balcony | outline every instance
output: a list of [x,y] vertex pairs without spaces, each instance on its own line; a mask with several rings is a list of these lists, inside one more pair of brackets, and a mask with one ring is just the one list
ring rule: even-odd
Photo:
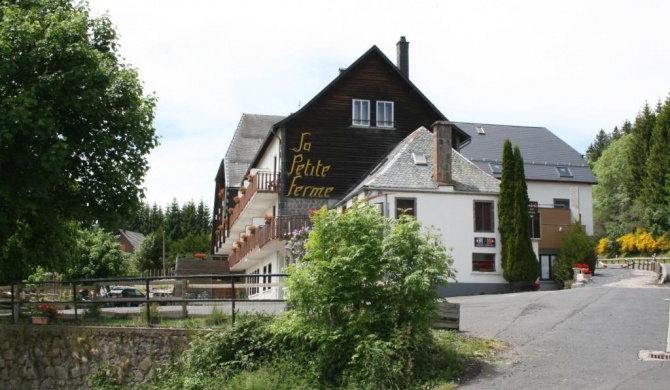
[[282,216],[273,218],[268,224],[257,227],[254,233],[249,236],[228,258],[230,271],[237,271],[245,270],[259,261],[263,259],[270,253],[284,248],[286,240],[289,240],[292,232],[306,226],[312,226],[308,216]]
[[262,217],[262,213],[274,204],[280,191],[279,180],[279,174],[275,173],[257,172],[245,191],[245,192],[233,209],[229,217],[228,225],[229,227],[228,237],[234,237],[245,231],[246,226],[252,224],[252,217]]

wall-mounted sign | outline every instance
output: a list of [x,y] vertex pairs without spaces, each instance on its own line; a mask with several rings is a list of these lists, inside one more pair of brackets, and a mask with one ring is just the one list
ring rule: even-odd
[[331,168],[331,164],[325,164],[321,159],[313,160],[309,157],[312,150],[312,144],[309,140],[312,134],[308,132],[302,132],[300,139],[299,144],[296,148],[291,148],[290,151],[294,152],[290,168],[286,173],[290,180],[288,188],[287,196],[292,197],[307,197],[328,198],[335,187],[327,186],[302,185],[303,179],[322,179],[326,177]]
[[496,246],[495,242],[495,238],[489,237],[475,237],[475,247],[494,247]]

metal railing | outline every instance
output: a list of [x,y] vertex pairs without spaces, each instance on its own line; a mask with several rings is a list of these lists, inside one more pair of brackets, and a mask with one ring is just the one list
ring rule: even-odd
[[268,223],[263,226],[259,226],[249,237],[243,240],[240,239],[235,250],[228,258],[229,263],[229,267],[233,267],[243,259],[251,252],[262,247],[272,241],[277,240],[286,240],[290,239],[292,233],[297,230],[306,226],[311,226],[311,222],[309,216],[282,216],[275,217]]
[[[203,305],[225,303],[230,305],[230,314],[233,325],[240,304],[243,303],[247,309],[262,303],[274,303],[274,308],[281,307],[283,311],[285,301],[282,296],[283,280],[287,274],[207,274],[203,275],[173,276],[168,279],[164,277],[149,277],[86,279],[64,281],[22,282],[6,283],[0,286],[0,307],[11,312],[12,323],[17,324],[23,311],[34,311],[38,306],[47,305],[55,307],[63,318],[67,317],[75,321],[84,316],[96,306],[101,310],[108,310],[111,315],[119,314],[112,309],[124,306],[137,306],[136,314],[146,316],[146,324],[152,324],[152,311],[150,307],[155,304],[167,306],[171,313],[177,312],[178,316],[186,319],[190,316],[209,316],[212,308]],[[113,287],[118,285],[138,289],[145,295],[140,298],[119,298],[103,295],[101,291],[109,292]],[[170,290],[170,296],[155,296],[158,290]],[[269,295],[276,298],[265,298]]]

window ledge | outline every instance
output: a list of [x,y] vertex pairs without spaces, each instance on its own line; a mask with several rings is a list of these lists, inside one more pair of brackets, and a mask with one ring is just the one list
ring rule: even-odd
[[396,128],[394,127],[381,127],[375,126],[355,125],[350,125],[349,128],[366,129],[385,130],[396,130]]
[[472,271],[471,274],[474,275],[502,275],[502,272],[496,271],[490,272]]

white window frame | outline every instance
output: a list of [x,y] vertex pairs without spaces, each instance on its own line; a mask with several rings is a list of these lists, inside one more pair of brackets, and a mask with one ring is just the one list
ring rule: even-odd
[[356,99],[352,99],[352,125],[359,126],[370,127],[370,100]]
[[[377,101],[376,110],[376,127],[386,127],[390,128],[394,127],[394,102],[390,101]],[[387,112],[386,108],[390,106],[390,118],[387,117]]]

